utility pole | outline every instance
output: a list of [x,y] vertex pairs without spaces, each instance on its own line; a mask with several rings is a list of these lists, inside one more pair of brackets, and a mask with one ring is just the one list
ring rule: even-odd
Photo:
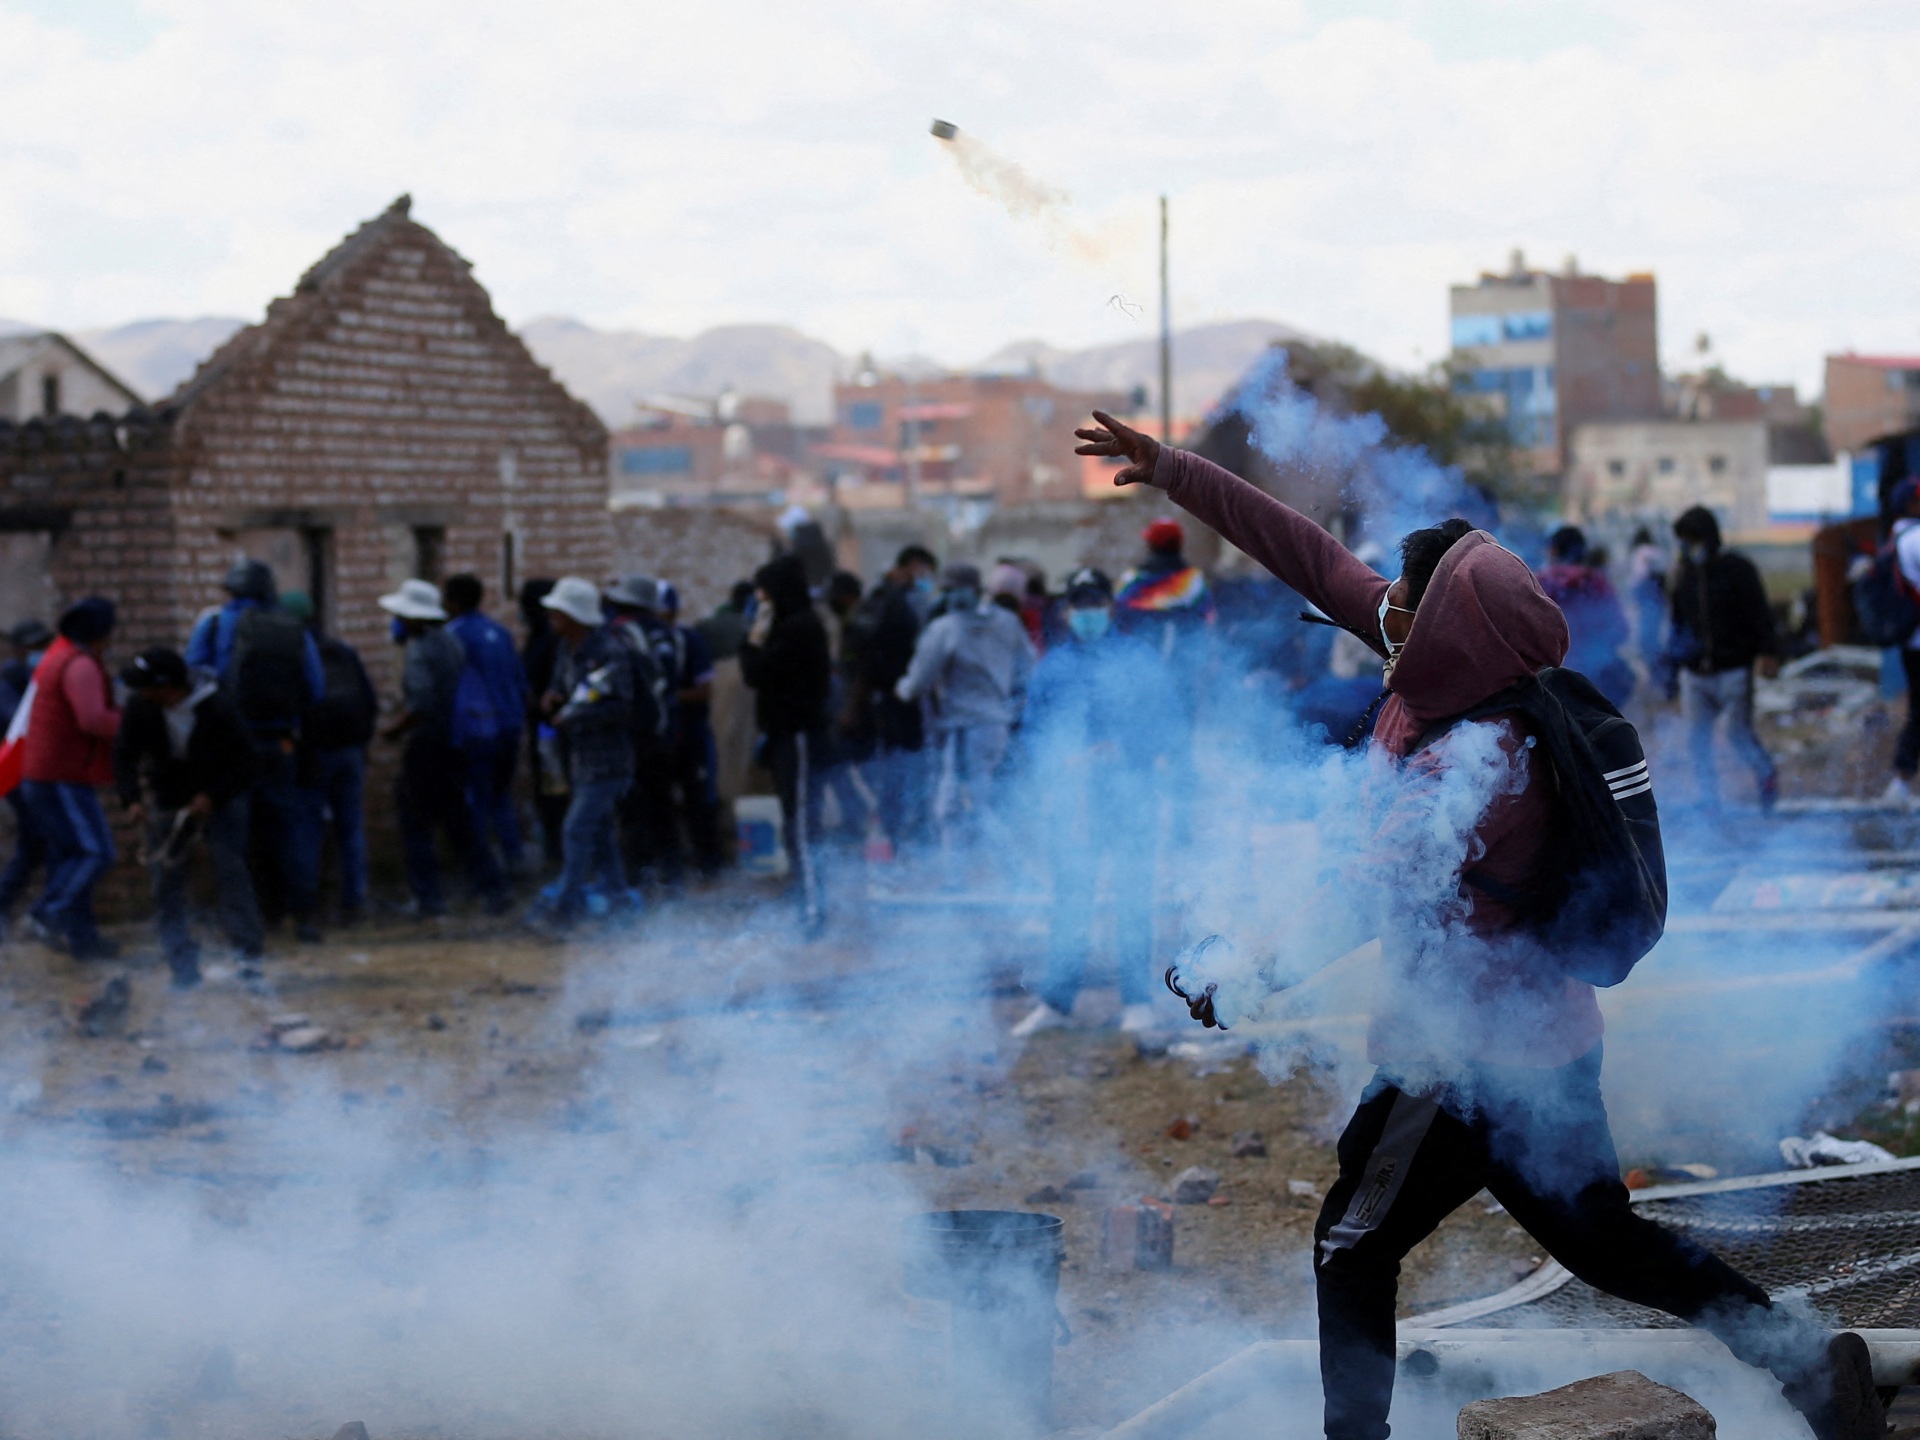
[[1159,361],[1160,379],[1161,443],[1170,445],[1172,441],[1172,366],[1169,273],[1168,264],[1168,199],[1163,193],[1159,201],[1160,235],[1160,341]]

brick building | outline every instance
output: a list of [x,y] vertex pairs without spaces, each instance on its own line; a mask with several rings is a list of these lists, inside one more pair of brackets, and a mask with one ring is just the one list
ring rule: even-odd
[[797,478],[807,432],[793,423],[787,402],[759,397],[741,397],[729,392],[712,401],[656,397],[642,404],[632,424],[615,431],[610,438],[612,505],[621,509],[639,505],[781,503]]
[[1920,356],[1871,356],[1843,354],[1826,356],[1824,408],[1826,439],[1834,452],[1861,452],[1874,440],[1920,427]]
[[[534,359],[496,314],[465,260],[411,216],[405,196],[318,261],[258,324],[238,332],[156,409],[0,423],[0,566],[14,575],[14,590],[45,598],[30,608],[45,616],[88,591],[109,595],[121,605],[120,654],[154,643],[182,644],[197,613],[220,598],[217,582],[234,559],[248,555],[274,563],[282,588],[308,588],[328,626],[362,649],[384,694],[397,688],[398,658],[374,599],[403,580],[470,570],[483,577],[496,615],[521,576],[574,572],[599,577],[610,570],[605,427]],[[18,601],[0,625],[25,617]]]
[[811,448],[815,466],[833,479],[833,493],[841,504],[854,508],[900,506],[916,482],[921,500],[947,498],[1009,505],[1082,498],[1082,469],[1072,432],[1095,407],[1124,416],[1138,407],[1126,392],[1069,392],[1031,375],[954,375],[911,380],[868,372],[835,387],[834,425],[825,441]]
[[1567,462],[1574,429],[1587,422],[1657,418],[1663,413],[1657,339],[1657,286],[1651,273],[1631,274],[1622,282],[1579,273],[1571,260],[1563,274],[1551,274],[1529,268],[1517,250],[1506,273],[1483,273],[1476,284],[1450,288],[1451,340],[1458,385],[1505,419],[1516,445],[1538,473],[1558,473]]

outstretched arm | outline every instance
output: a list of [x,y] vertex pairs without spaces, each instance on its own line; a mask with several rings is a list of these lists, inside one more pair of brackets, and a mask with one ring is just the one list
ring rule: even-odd
[[1212,528],[1330,616],[1380,651],[1378,608],[1389,582],[1363,563],[1321,526],[1244,480],[1194,454],[1166,446],[1096,410],[1097,428],[1078,428],[1076,453],[1127,459],[1130,463],[1115,476],[1115,485],[1150,484]]

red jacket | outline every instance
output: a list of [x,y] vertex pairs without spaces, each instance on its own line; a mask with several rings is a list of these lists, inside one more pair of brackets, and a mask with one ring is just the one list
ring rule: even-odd
[[[1564,659],[1569,641],[1565,620],[1523,561],[1477,530],[1452,546],[1436,569],[1399,657],[1374,732],[1374,747],[1401,760],[1377,773],[1383,791],[1372,845],[1359,866],[1388,886],[1405,879],[1434,823],[1424,804],[1453,761],[1470,755],[1480,767],[1497,763],[1475,735],[1408,754],[1427,728]],[[1383,940],[1393,976],[1376,996],[1368,1046],[1376,1061],[1419,1064],[1461,1060],[1550,1067],[1576,1060],[1600,1040],[1603,1025],[1592,986],[1570,979],[1520,935],[1511,909],[1456,882],[1431,914],[1400,897]],[[1380,650],[1378,606],[1390,583],[1304,515],[1198,456],[1165,447],[1152,483],[1334,619]],[[1455,875],[1467,866],[1504,886],[1523,888],[1543,862],[1550,815],[1548,786],[1534,782],[1525,732],[1515,720],[1494,717],[1464,729],[1488,726],[1515,779],[1495,786],[1454,865]]]
[[23,778],[46,783],[105,785],[113,782],[112,752],[121,719],[104,666],[94,654],[61,636],[47,650],[34,674],[35,696],[26,734]]

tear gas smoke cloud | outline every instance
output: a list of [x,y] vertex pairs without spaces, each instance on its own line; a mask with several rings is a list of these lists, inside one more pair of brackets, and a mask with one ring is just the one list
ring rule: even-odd
[[[9,1159],[0,1174],[0,1392],[9,1434],[311,1434],[358,1413],[380,1434],[413,1426],[467,1436],[890,1436],[924,1432],[937,1398],[903,1326],[897,1275],[901,1219],[926,1206],[911,1173],[864,1162],[906,1114],[1018,1129],[1010,1112],[960,1104],[946,1072],[1004,1073],[1014,1054],[986,1004],[987,976],[1011,954],[1038,972],[1042,944],[958,909],[863,925],[842,905],[851,965],[870,973],[855,1007],[715,1014],[672,1024],[658,1043],[630,1046],[631,1030],[577,1031],[581,1011],[657,1003],[669,963],[678,995],[725,997],[743,980],[788,979],[803,957],[777,908],[716,927],[657,912],[644,921],[645,943],[580,950],[565,991],[521,1053],[581,1067],[569,1100],[516,1121],[471,1119],[458,1103],[476,1062],[413,1068],[402,1100],[353,1108],[321,1069],[265,1069],[256,1094],[229,1096],[228,1164],[129,1174],[35,1095],[52,1061],[16,1006],[0,1071]],[[1413,954],[1435,954],[1465,919],[1453,885],[1476,818],[1515,782],[1522,763],[1477,726],[1447,741],[1449,765],[1408,794],[1386,758],[1331,749],[1291,719],[1296,693],[1278,672],[1270,629],[1225,627],[1193,674],[1195,768],[1163,773],[1166,801],[1150,825],[1158,853],[1158,962],[1208,932],[1233,942],[1205,957],[1227,1018],[1276,1080],[1308,1065],[1325,1079],[1331,1119],[1368,1077],[1362,1037],[1374,990]],[[1794,982],[1827,961],[1805,939],[1673,935],[1612,995],[1605,1086],[1628,1154],[1683,1161],[1665,1145],[1716,1145],[1715,1159],[1756,1168],[1857,1052],[1878,998],[1869,983]],[[1241,397],[1259,446],[1277,461],[1342,467],[1369,507],[1368,531],[1388,541],[1455,508],[1458,475],[1385,444],[1377,421],[1326,416],[1269,371]],[[1109,761],[1075,765],[1037,739],[1001,801],[1004,823],[962,863],[986,885],[1032,884],[1064,844],[1103,860],[1113,837],[1080,838],[1068,822]],[[1155,1343],[1207,1361],[1248,1336],[1170,1316],[1150,1328]],[[177,1040],[207,1044],[189,998],[167,1006]],[[1731,994],[1698,986],[1732,976],[1779,981]],[[1705,848],[1680,829],[1671,852],[1680,868]],[[1384,850],[1376,831],[1390,803],[1400,823]],[[1306,1263],[1299,1256],[1245,1256],[1248,1267]],[[1669,825],[1679,811],[1655,755]],[[1268,591],[1267,618],[1298,606]]]

